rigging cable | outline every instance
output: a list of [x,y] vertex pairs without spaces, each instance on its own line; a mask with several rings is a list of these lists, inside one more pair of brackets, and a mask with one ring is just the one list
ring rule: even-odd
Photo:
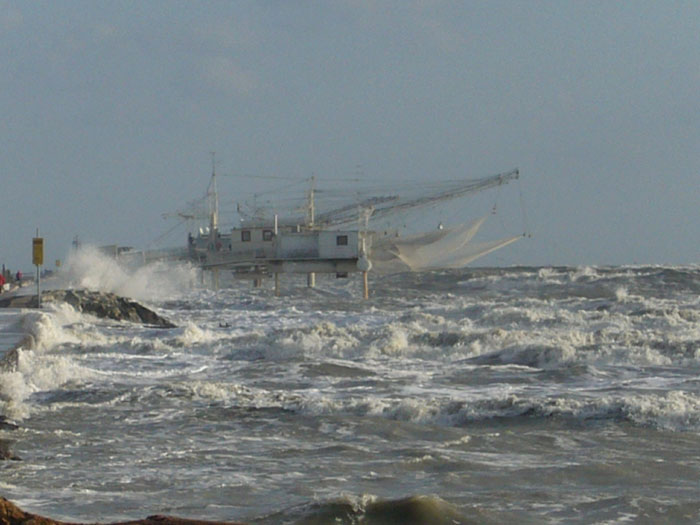
[[147,245],[149,248],[154,245],[158,245],[161,241],[189,219],[181,219],[172,227],[164,233],[158,236],[154,239],[150,241]]
[[518,183],[519,197],[521,212],[523,223],[524,231],[523,236],[530,238],[533,236],[529,230],[529,225],[527,219],[526,210],[524,204],[522,189],[519,178]]

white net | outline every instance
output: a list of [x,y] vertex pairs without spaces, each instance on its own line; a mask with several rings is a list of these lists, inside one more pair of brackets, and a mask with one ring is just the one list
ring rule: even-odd
[[371,256],[378,271],[396,271],[402,268],[414,271],[433,269],[441,269],[462,268],[476,259],[515,241],[519,236],[487,242],[475,243],[471,242],[485,220],[484,217],[469,223],[403,238],[396,238],[386,237],[375,240],[372,247]]

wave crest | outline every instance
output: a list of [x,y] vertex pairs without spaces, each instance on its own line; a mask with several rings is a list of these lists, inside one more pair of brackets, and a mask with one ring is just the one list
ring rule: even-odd
[[97,247],[85,246],[79,250],[71,253],[58,277],[64,287],[81,288],[112,293],[141,300],[162,300],[180,296],[184,290],[190,290],[196,281],[196,269],[190,265],[159,261],[134,268],[120,264],[117,260],[102,253]]

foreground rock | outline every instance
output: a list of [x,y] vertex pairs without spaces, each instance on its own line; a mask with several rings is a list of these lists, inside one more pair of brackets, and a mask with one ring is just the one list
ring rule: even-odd
[[[53,302],[64,302],[69,304],[79,311],[103,318],[107,318],[119,321],[128,321],[146,324],[164,328],[175,328],[174,324],[151,310],[135,301],[106,292],[100,292],[85,290],[51,290],[42,293],[42,303]],[[37,299],[35,295],[17,296],[6,298],[0,298],[0,307],[23,308],[37,307]]]
[[0,430],[15,430],[19,428],[16,424],[8,420],[6,416],[0,415]]
[[10,449],[12,442],[8,440],[0,439],[0,461],[10,460],[15,461],[21,461],[21,459],[13,453]]
[[[5,498],[0,497],[0,525],[78,525],[59,521],[25,512]],[[237,525],[233,522],[223,522],[185,519],[174,517],[157,515],[148,517],[144,519],[126,522],[116,523],[111,525]]]

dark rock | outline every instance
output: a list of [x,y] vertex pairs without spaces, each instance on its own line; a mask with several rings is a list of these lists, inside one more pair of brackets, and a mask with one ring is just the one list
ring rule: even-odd
[[[106,292],[100,292],[85,290],[52,290],[42,293],[42,302],[64,302],[70,305],[78,311],[102,318],[107,318],[119,321],[128,321],[146,324],[163,328],[174,328],[175,325],[155,312],[135,301]],[[37,306],[37,296],[16,296],[0,299],[0,307],[29,308]]]
[[[67,522],[63,522],[32,514],[24,511],[6,499],[0,496],[0,525],[71,525]],[[114,525],[237,525],[233,522],[210,521],[191,519],[186,519],[168,516],[154,515],[145,519],[111,524]]]
[[35,296],[22,295],[24,296],[18,296],[0,297],[0,307],[19,308],[35,308],[37,305],[37,300]]
[[15,424],[8,420],[6,416],[0,415],[0,430],[15,430],[19,428],[18,425]]
[[18,456],[14,455],[10,449],[11,442],[7,440],[0,439],[0,461],[7,460],[18,461],[22,460]]

